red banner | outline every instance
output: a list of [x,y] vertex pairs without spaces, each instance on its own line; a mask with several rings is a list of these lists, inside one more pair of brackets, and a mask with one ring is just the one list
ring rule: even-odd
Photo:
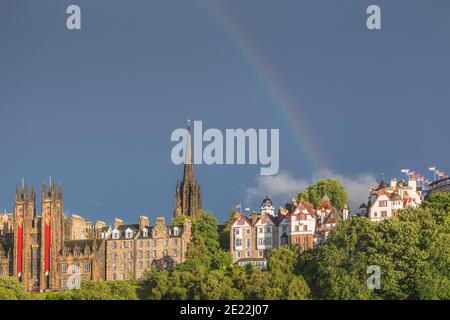
[[18,234],[17,239],[18,243],[17,248],[17,270],[18,274],[21,274],[22,272],[22,257],[23,239],[23,231],[22,224],[21,222],[18,226],[17,230]]
[[45,269],[46,275],[48,274],[50,267],[50,250],[51,236],[50,217],[50,212],[48,211],[46,215],[45,228]]

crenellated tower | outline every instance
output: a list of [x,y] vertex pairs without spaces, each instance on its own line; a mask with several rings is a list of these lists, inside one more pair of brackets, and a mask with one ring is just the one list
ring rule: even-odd
[[28,290],[32,289],[36,284],[38,269],[38,265],[27,262],[31,261],[35,261],[39,258],[36,246],[38,245],[37,238],[37,230],[38,220],[36,216],[35,203],[35,196],[34,187],[29,194],[27,186],[24,182],[22,185],[22,189],[19,193],[19,188],[17,185],[14,196],[14,224],[13,275],[19,279]]
[[48,190],[44,182],[42,189],[42,206],[41,210],[42,214],[40,226],[40,271],[40,288],[44,290],[58,288],[60,284],[60,279],[58,269],[58,263],[59,253],[62,251],[64,242],[64,220],[62,194],[62,188],[61,184],[56,191],[54,183],[50,183],[49,190]]

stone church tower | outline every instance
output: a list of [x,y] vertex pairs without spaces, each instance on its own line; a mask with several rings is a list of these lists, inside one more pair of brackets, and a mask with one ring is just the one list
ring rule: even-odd
[[60,284],[60,273],[58,272],[59,254],[62,251],[64,242],[64,219],[62,199],[62,188],[60,184],[58,187],[58,191],[56,193],[54,182],[50,186],[50,190],[47,192],[45,184],[43,185],[42,192],[42,207],[41,209],[42,215],[40,227],[40,271],[40,288],[44,290],[59,288]]
[[62,203],[62,190],[60,185],[57,192],[55,192],[55,185],[51,183],[49,192],[48,193],[44,184],[42,194],[42,217],[36,216],[36,196],[33,188],[29,195],[27,187],[24,183],[21,193],[16,186],[14,201],[14,224],[13,275],[19,279],[27,290],[32,291],[36,290],[57,289],[60,283],[58,268],[58,256],[63,246],[64,238],[64,219]]
[[186,142],[186,153],[185,158],[183,179],[181,182],[177,181],[176,194],[176,205],[174,215],[176,217],[183,214],[196,218],[201,211],[202,203],[200,187],[195,178],[192,157],[192,149],[191,140],[190,123],[188,122]]

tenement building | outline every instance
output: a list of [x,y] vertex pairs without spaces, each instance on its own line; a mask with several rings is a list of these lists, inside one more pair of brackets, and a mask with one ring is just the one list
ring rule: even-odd
[[80,215],[64,216],[62,187],[51,183],[48,190],[45,183],[42,188],[40,209],[36,208],[36,195],[33,187],[29,192],[26,184],[19,190],[17,186],[14,196],[14,214],[0,214],[0,276],[15,276],[30,291],[40,291],[78,288],[82,280],[120,280],[140,278],[145,270],[154,266],[158,268],[168,267],[184,260],[188,244],[191,238],[191,224],[189,220],[180,226],[167,226],[163,218],[157,218],[154,226],[150,226],[147,217],[141,216],[138,224],[127,225],[117,218],[113,229],[100,220],[94,223],[85,220]]
[[329,233],[341,219],[345,219],[349,216],[347,207],[341,213],[332,207],[330,200],[325,195],[317,209],[311,204],[303,200],[298,201],[294,199],[292,201],[292,211],[280,207],[277,213],[271,201],[267,196],[261,203],[260,213],[254,212],[249,217],[242,213],[236,213],[235,218],[231,225],[230,238],[230,249],[233,261],[235,264],[243,266],[249,263],[258,268],[263,269],[267,267],[267,259],[271,249],[283,246],[296,245],[300,252],[306,250],[311,249],[315,246],[325,242]]

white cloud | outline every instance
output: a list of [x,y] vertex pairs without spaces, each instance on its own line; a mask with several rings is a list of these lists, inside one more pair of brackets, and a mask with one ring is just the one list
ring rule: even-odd
[[309,179],[296,179],[287,172],[281,172],[277,175],[273,176],[258,176],[253,186],[249,187],[246,191],[245,199],[247,203],[262,199],[265,195],[269,195],[275,202],[278,201],[278,206],[282,205],[289,200],[299,192],[303,191],[308,187],[320,180],[333,178],[339,180],[348,192],[350,205],[353,211],[357,210],[360,204],[367,200],[370,187],[377,184],[376,176],[372,173],[363,173],[352,176],[347,176],[336,173],[323,167],[319,172]]

